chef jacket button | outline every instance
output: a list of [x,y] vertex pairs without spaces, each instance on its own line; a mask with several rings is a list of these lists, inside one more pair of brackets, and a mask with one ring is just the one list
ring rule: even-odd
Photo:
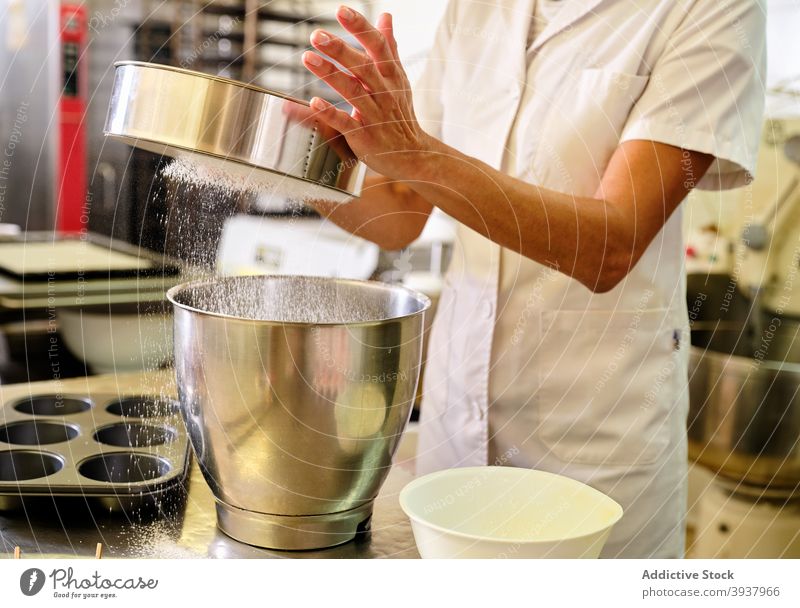
[[484,417],[485,413],[480,400],[476,398],[472,398],[469,402],[472,413],[482,420]]
[[521,96],[521,88],[518,82],[514,81],[507,84],[507,85],[504,89],[505,94],[511,99],[515,100],[519,100]]
[[485,300],[482,304],[482,313],[485,318],[489,319],[493,317],[493,307],[491,302]]

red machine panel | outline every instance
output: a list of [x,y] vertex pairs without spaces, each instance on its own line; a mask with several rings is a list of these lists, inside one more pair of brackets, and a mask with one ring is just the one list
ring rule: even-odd
[[85,9],[81,4],[62,3],[60,12],[61,18],[61,93],[59,103],[59,177],[57,219],[57,230],[72,232],[87,229],[88,209],[85,209],[87,188],[87,160],[85,118],[88,94],[88,63],[86,55],[88,27]]

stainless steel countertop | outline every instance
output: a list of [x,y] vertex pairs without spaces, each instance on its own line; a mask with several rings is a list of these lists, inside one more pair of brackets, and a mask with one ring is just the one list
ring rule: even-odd
[[[418,558],[409,522],[398,505],[398,495],[403,486],[413,478],[409,472],[397,466],[392,469],[376,501],[372,523],[372,532],[366,537],[327,550],[302,552],[287,552],[266,550],[239,543],[217,529],[213,496],[196,464],[193,464],[184,499],[168,508],[168,516],[150,521],[135,521],[124,514],[109,514],[62,508],[34,512],[24,510],[0,512],[0,559],[13,557],[14,546],[20,546],[23,557],[94,557],[97,542],[104,543],[104,558]],[[58,386],[63,392],[107,392],[117,390],[121,395],[161,387],[171,382],[171,374],[101,376],[62,381]],[[4,400],[55,390],[55,383],[46,382],[27,385],[0,386],[0,396]]]

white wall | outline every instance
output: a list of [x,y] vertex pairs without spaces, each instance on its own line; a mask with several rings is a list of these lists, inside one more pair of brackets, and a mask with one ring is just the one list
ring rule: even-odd
[[376,17],[382,12],[392,13],[395,32],[401,57],[412,81],[422,66],[423,61],[432,44],[437,26],[447,4],[447,0],[374,0],[370,2],[372,15]]
[[800,76],[800,0],[768,0],[768,29],[767,33],[768,49],[768,87],[788,78]]

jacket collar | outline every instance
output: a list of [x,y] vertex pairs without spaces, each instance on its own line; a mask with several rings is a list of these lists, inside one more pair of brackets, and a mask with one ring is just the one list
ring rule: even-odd
[[565,4],[536,40],[534,40],[530,48],[526,48],[527,36],[530,27],[536,0],[498,0],[499,7],[503,9],[503,19],[509,42],[513,45],[513,52],[506,58],[520,83],[525,82],[527,70],[527,57],[538,50],[541,46],[565,30],[582,17],[591,12],[594,8],[606,0],[562,0]]
[[[536,51],[544,44],[558,34],[567,29],[574,23],[589,13],[605,0],[560,0],[565,4],[558,12],[556,16],[547,26],[537,39],[534,40],[528,52],[531,53]],[[530,16],[534,10],[535,0],[517,0],[518,9],[517,10],[529,16],[527,28],[530,23]]]

